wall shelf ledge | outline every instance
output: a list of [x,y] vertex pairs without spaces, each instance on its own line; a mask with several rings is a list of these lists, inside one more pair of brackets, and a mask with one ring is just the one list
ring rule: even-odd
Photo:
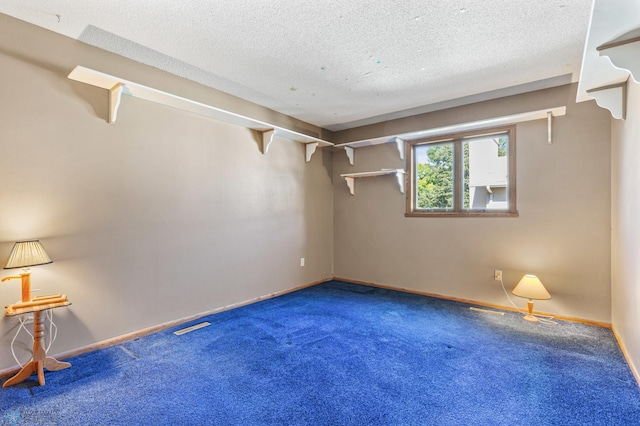
[[405,154],[406,141],[424,139],[444,135],[514,124],[522,122],[543,119],[547,119],[549,123],[548,128],[548,143],[552,143],[552,127],[551,129],[552,118],[566,115],[566,106],[559,106],[545,109],[532,111],[470,122],[440,127],[375,138],[344,143],[334,145],[334,149],[344,149],[351,165],[355,164],[354,151],[355,148],[390,143],[395,143],[400,155],[400,159],[404,160]]
[[348,158],[350,165],[355,165],[355,148],[389,143],[395,143],[401,160],[405,160],[405,140],[397,136],[391,136],[389,137],[381,137],[377,138],[344,143],[335,145],[335,148],[340,149],[344,149]]
[[127,95],[172,107],[257,131],[262,135],[262,153],[266,154],[270,145],[276,137],[305,144],[306,162],[310,161],[311,157],[318,147],[333,146],[333,143],[258,120],[206,104],[146,86],[81,66],[76,66],[67,77],[70,79],[105,89],[109,91],[109,123],[114,123],[117,118],[118,109],[122,101],[122,94]]
[[400,192],[404,194],[405,192],[405,169],[382,169],[377,171],[370,171],[354,173],[341,174],[340,176],[344,178],[348,187],[350,191],[351,195],[355,195],[355,180],[358,178],[374,177],[390,175],[395,175],[400,189]]

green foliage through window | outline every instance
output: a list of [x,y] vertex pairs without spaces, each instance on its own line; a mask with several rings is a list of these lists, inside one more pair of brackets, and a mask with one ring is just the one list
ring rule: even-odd
[[453,206],[453,175],[454,171],[453,162],[453,143],[446,143],[421,146],[416,148],[416,155],[418,156],[417,165],[416,187],[417,189],[417,207],[420,209],[451,209]]
[[508,138],[505,136],[501,136],[497,138],[496,137],[495,141],[498,147],[498,155],[499,157],[503,157],[507,155],[508,147]]

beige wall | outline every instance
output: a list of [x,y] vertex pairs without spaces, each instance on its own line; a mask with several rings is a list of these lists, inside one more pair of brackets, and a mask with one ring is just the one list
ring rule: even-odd
[[640,365],[640,228],[639,224],[640,210],[640,85],[630,79],[628,83],[627,120],[612,120],[612,297],[612,319],[613,325],[626,349],[633,368],[637,372]]
[[[107,91],[66,79],[66,75],[79,64],[298,130],[317,133],[319,129],[230,96],[0,15],[0,178],[0,258],[6,258],[15,240],[39,237],[55,263],[33,268],[33,287],[42,289],[40,294],[66,293],[74,305],[55,311],[59,335],[50,353],[58,353],[183,317],[332,277],[332,215],[331,152],[323,150],[305,164],[303,145],[277,139],[263,156],[250,130],[124,96],[116,124],[107,124]],[[1,315],[0,320],[0,369],[15,365],[9,348],[18,320]],[[19,300],[19,280],[0,284],[2,306]],[[26,362],[24,344],[19,344],[19,356]],[[306,267],[300,268],[300,257],[306,257]]]
[[[405,218],[405,196],[401,194],[393,177],[362,178],[356,182],[356,196],[349,195],[341,173],[404,167],[394,146],[390,144],[355,149],[356,165],[350,166],[343,151],[334,152],[334,273],[338,277],[503,305],[510,305],[499,284],[493,280],[493,269],[503,269],[506,287],[510,290],[524,273],[536,273],[551,292],[552,300],[536,302],[536,309],[556,314],[604,322],[611,322],[610,283],[610,122],[608,113],[591,102],[574,104],[576,86],[572,85],[521,95],[336,133],[336,140],[345,141],[464,122],[563,105],[567,105],[567,115],[554,120],[552,145],[547,144],[547,121],[541,120],[517,124],[517,194],[519,218]],[[516,302],[524,306],[524,299],[515,298]]]

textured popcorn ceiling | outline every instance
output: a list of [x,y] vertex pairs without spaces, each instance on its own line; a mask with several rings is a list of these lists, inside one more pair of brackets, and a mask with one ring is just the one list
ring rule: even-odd
[[590,0],[261,0],[1,0],[0,12],[204,84],[328,129],[336,130],[514,93],[577,81],[591,10]]

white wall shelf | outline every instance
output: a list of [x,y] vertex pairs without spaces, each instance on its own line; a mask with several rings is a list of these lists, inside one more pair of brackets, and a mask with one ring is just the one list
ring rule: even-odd
[[401,159],[404,160],[405,156],[405,142],[414,140],[423,139],[444,135],[500,126],[509,125],[521,122],[543,119],[548,119],[548,133],[547,142],[552,143],[552,118],[566,115],[566,106],[559,106],[545,109],[475,121],[429,129],[370,139],[356,141],[345,143],[337,144],[333,147],[339,149],[345,149],[350,164],[354,166],[354,148],[368,146],[390,143],[396,143]]
[[373,177],[391,175],[395,175],[400,189],[400,192],[404,194],[405,192],[405,169],[383,169],[378,171],[371,171],[355,173],[341,174],[340,176],[344,178],[348,187],[350,191],[351,195],[355,195],[355,179],[360,178]]
[[355,148],[389,143],[395,143],[401,160],[404,160],[405,156],[405,140],[397,136],[393,136],[389,137],[382,137],[339,144],[335,145],[335,148],[344,149],[351,165],[355,165]]
[[114,123],[117,118],[118,110],[121,103],[123,94],[165,105],[257,131],[262,135],[262,153],[266,154],[271,144],[276,137],[301,143],[305,145],[306,160],[308,163],[318,147],[333,146],[330,142],[247,117],[242,115],[206,104],[149,87],[84,67],[76,65],[67,78],[77,81],[103,88],[109,91],[109,123]]
[[626,119],[626,83],[630,75],[635,81],[640,82],[640,3],[636,0],[594,0],[593,7],[585,47],[578,87],[577,102],[595,100],[598,105],[609,110],[615,119]]

